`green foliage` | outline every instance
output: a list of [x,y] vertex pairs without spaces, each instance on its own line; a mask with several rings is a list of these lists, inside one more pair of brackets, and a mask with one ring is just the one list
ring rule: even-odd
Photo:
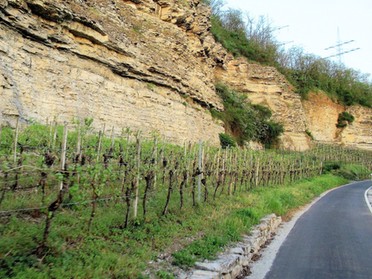
[[284,132],[284,128],[283,125],[270,120],[271,121],[263,121],[260,126],[261,126],[261,130],[259,131],[258,138],[260,142],[264,144],[267,148],[271,148],[274,144],[276,144],[280,135]]
[[166,271],[161,270],[156,273],[157,278],[162,279],[173,279],[175,278],[174,275]]
[[369,169],[363,166],[356,164],[344,164],[342,167],[336,174],[349,180],[356,180],[365,179],[369,177],[370,173],[371,173]]
[[[306,203],[323,191],[347,180],[328,174],[319,178],[309,178],[319,174],[321,162],[332,157],[334,161],[358,162],[370,166],[370,154],[364,151],[346,150],[336,147],[327,147],[306,153],[288,152],[272,150],[264,152],[233,148],[222,150],[210,147],[204,149],[203,166],[204,181],[201,194],[208,198],[194,205],[192,201],[194,179],[198,174],[198,146],[178,146],[154,140],[141,139],[140,165],[137,169],[137,141],[127,141],[133,133],[127,128],[119,138],[102,137],[102,152],[97,151],[99,135],[87,133],[91,128],[91,121],[79,124],[80,133],[70,127],[67,150],[67,173],[60,171],[59,160],[61,152],[62,127],[43,127],[36,124],[20,131],[19,138],[26,149],[16,157],[24,163],[23,168],[12,168],[12,149],[15,130],[10,128],[2,128],[1,145],[0,162],[0,196],[4,193],[0,205],[2,213],[0,231],[0,278],[145,278],[140,274],[147,269],[147,264],[166,251],[178,251],[174,256],[174,262],[182,266],[190,266],[197,260],[206,258],[211,259],[229,243],[236,241],[264,216],[273,212],[284,214],[292,208]],[[42,237],[48,205],[52,203],[59,192],[59,179],[69,186],[64,195],[61,206],[54,216],[46,251],[42,258],[34,252]],[[128,227],[123,227],[123,220],[127,211],[126,197],[130,199],[131,209],[128,213],[133,213],[133,193],[126,194],[137,174],[139,175],[139,213],[136,218],[131,214]],[[143,212],[144,205],[145,179],[150,170],[157,174],[157,184],[148,191],[147,216]],[[169,213],[164,217],[162,213],[170,180],[169,170],[173,171],[175,184],[170,198]],[[92,185],[101,200],[97,200],[94,223],[88,233],[87,225],[92,213]],[[84,164],[76,161],[76,145],[79,133],[82,137],[82,148],[85,159]],[[180,182],[188,169],[188,179],[183,190],[184,204],[180,209]],[[255,106],[255,115],[269,117],[270,112],[263,107]],[[345,170],[360,177],[361,166],[346,166]],[[57,158],[51,166],[46,166],[45,151]],[[266,177],[269,169],[283,178],[282,182],[275,181],[275,176]],[[156,275],[163,278],[173,278],[165,271],[161,271]],[[224,176],[226,183],[222,181],[217,192],[219,173]],[[42,178],[45,178],[45,197],[41,186]],[[15,191],[11,189],[17,179],[19,183]],[[257,185],[253,179],[258,168]],[[292,173],[287,170],[301,170],[302,172]],[[233,100],[240,99],[235,96],[227,96]],[[23,211],[12,214],[17,208]],[[214,189],[218,194],[212,199]],[[121,166],[119,158],[125,160]]]
[[328,162],[324,164],[323,168],[323,172],[327,173],[333,171],[333,170],[337,170],[341,168],[340,163],[338,162]]
[[[232,242],[238,241],[243,233],[248,231],[253,225],[257,224],[262,217],[273,212],[279,215],[284,215],[292,209],[307,203],[324,191],[346,182],[346,180],[332,175],[326,175],[309,180],[303,181],[290,185],[286,185],[279,188],[257,188],[249,195],[242,194],[236,199],[224,200],[232,210],[216,223],[212,225],[206,236],[193,242],[189,245],[177,252],[173,254],[174,264],[183,267],[192,267],[196,261],[203,259],[212,259],[225,246]],[[235,201],[235,206],[231,205]],[[222,209],[226,210],[225,205]]]
[[326,173],[331,173],[339,176],[349,180],[358,180],[368,178],[369,174],[370,174],[370,170],[364,166],[357,164],[348,164],[336,162],[329,162],[324,165],[323,170]]
[[306,129],[305,132],[310,138],[312,140],[314,140],[314,136],[312,134],[310,130]]
[[[248,102],[245,96],[234,91],[222,84],[217,84],[216,88],[218,95],[222,98],[224,106],[224,111],[222,112],[214,113],[214,115],[224,121],[226,130],[234,136],[238,144],[242,145],[246,142],[252,140],[256,140],[264,144],[265,146],[270,147],[275,144],[278,138],[283,132],[284,130],[282,125],[269,119],[271,116],[271,111],[267,108],[261,105],[253,105]],[[232,140],[223,136],[222,140],[220,135],[221,144],[227,144]]]
[[244,210],[240,209],[231,212],[231,213],[228,217],[221,220],[216,224],[214,226],[213,232],[211,231],[207,236],[195,241],[184,249],[181,250],[173,254],[174,259],[173,263],[178,266],[185,267],[190,267],[194,265],[197,260],[206,259],[211,259],[229,243],[238,241],[240,238],[242,233],[258,221],[258,215],[251,209]]
[[303,53],[303,49],[293,48],[281,57],[278,68],[297,89],[297,92],[306,98],[307,92],[321,90],[342,104],[349,106],[355,104],[359,104],[368,107],[372,107],[372,84],[368,79],[368,77],[352,69],[347,68],[343,65],[312,55]]
[[338,128],[343,128],[347,126],[347,124],[351,124],[354,120],[355,119],[353,115],[347,112],[343,112],[339,114],[336,126]]
[[238,10],[230,9],[222,11],[223,2],[218,0],[205,1],[210,4],[212,8],[213,14],[211,21],[212,26],[211,30],[216,40],[222,44],[225,48],[235,56],[242,56],[248,59],[259,63],[276,67],[296,88],[298,93],[305,98],[309,91],[323,90],[331,97],[336,99],[342,104],[349,106],[354,104],[358,104],[372,108],[372,84],[367,75],[346,67],[342,64],[333,62],[316,56],[311,54],[304,53],[303,49],[296,47],[284,52],[273,36],[273,29],[264,17],[256,21],[248,16],[246,20],[243,20],[242,12]]
[[224,133],[220,133],[219,136],[221,147],[224,149],[234,147],[236,147],[236,141],[229,135]]
[[[213,15],[211,19],[212,26],[211,31],[217,41],[221,43],[225,48],[235,56],[242,56],[246,57],[250,60],[265,64],[274,64],[276,59],[276,45],[270,42],[269,44],[263,45],[254,40],[248,40],[245,29],[240,26],[245,26],[244,20],[243,21],[239,12],[235,10],[230,10],[224,14],[224,18],[220,15]],[[231,23],[235,20],[234,24]]]

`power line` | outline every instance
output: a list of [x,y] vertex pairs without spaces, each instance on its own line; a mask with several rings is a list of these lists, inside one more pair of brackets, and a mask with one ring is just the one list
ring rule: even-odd
[[347,50],[343,50],[342,46],[356,42],[354,41],[356,40],[341,41],[340,36],[340,32],[338,27],[337,30],[337,43],[324,49],[325,50],[331,50],[336,48],[337,49],[337,53],[332,55],[330,55],[324,58],[325,59],[336,57],[338,57],[339,62],[341,65],[342,61],[342,56],[345,54],[353,52],[358,50],[361,48],[354,48]]
[[348,41],[340,43],[337,44],[326,48],[323,50],[327,50],[337,47],[347,44],[354,42],[354,40],[349,40],[351,41]]
[[285,26],[274,27],[276,28],[271,28],[270,32],[275,32],[289,27],[289,25],[283,25]]
[[338,56],[352,52],[359,50],[361,48],[355,48],[353,49],[339,53],[337,53],[337,54],[326,57],[323,59],[326,59]]

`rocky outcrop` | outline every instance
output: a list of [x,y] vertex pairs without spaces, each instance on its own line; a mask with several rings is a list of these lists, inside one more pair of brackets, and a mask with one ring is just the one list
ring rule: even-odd
[[353,115],[355,119],[352,123],[347,125],[340,133],[338,138],[338,142],[346,146],[350,147],[354,147],[363,149],[372,150],[372,109],[364,107],[358,106],[353,106],[346,108],[346,111]]
[[273,113],[273,118],[284,125],[285,132],[281,139],[281,148],[301,151],[310,148],[310,141],[305,132],[307,127],[305,114],[302,105],[300,96],[294,92],[292,87],[280,73],[274,68],[247,62],[246,59],[241,58],[239,59],[231,59],[225,63],[225,68],[220,67],[216,68],[216,78],[240,92],[247,94],[248,99],[254,104],[260,104],[269,107]]
[[320,93],[310,93],[307,98],[307,99],[303,101],[303,105],[308,125],[308,128],[315,140],[323,142],[333,142],[337,139],[339,131],[336,126],[337,121],[339,113],[344,112],[344,107],[333,102],[329,97],[324,94]]
[[[305,112],[309,130],[316,141],[330,143],[335,143],[350,147],[355,147],[365,149],[372,150],[372,110],[366,107],[356,106],[345,107],[334,102],[326,95],[321,92],[316,93],[310,93],[306,100],[303,101],[303,105]],[[336,126],[339,114],[345,111],[354,116],[355,120],[344,128],[337,128]]]
[[149,133],[157,129],[166,139],[176,142],[204,140],[218,145],[218,133],[223,131],[221,124],[214,121],[206,109],[210,107],[223,108],[215,92],[213,84],[213,60],[206,55],[202,42],[209,27],[208,20],[208,9],[198,5],[198,1],[186,1],[184,6],[173,1],[97,1],[0,0],[0,51],[1,55],[0,78],[2,101],[0,105],[1,113],[0,122],[11,121],[13,116],[18,115],[25,121],[33,120],[43,122],[48,118],[56,117],[58,121],[70,121],[74,118],[94,117],[96,127],[104,123],[117,127],[118,131],[124,126]]
[[239,91],[246,93],[252,103],[266,105],[273,111],[273,118],[284,124],[285,132],[281,139],[281,147],[286,149],[303,150],[310,148],[310,141],[305,131],[310,130],[316,139],[343,143],[347,145],[369,148],[371,144],[371,125],[370,110],[357,107],[348,108],[357,119],[354,123],[342,130],[335,129],[334,122],[342,107],[327,103],[328,112],[322,113],[323,100],[301,104],[300,98],[281,74],[276,69],[247,62],[244,58],[234,59],[220,44],[216,43],[210,31],[210,9],[196,0],[0,0],[0,124],[13,122],[17,116],[25,123],[32,121],[43,122],[55,118],[59,122],[70,122],[74,119],[93,118],[95,127],[100,129],[104,123],[119,132],[126,127],[148,134],[157,131],[166,139],[176,143],[206,141],[215,145],[219,144],[218,134],[224,131],[223,125],[211,117],[208,108],[224,109],[214,89],[214,82],[221,81]]

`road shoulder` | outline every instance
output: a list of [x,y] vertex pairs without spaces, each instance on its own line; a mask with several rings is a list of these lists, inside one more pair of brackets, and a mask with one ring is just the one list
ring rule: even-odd
[[[331,189],[323,193],[306,206],[302,207],[296,212],[294,213],[292,218],[288,221],[284,222],[280,225],[276,235],[268,247],[262,250],[262,253],[260,259],[251,265],[251,274],[244,278],[249,279],[263,279],[270,270],[272,265],[279,250],[281,246],[296,223],[299,218],[306,212],[317,202],[326,195],[331,192],[337,189],[348,186],[353,183],[350,183],[345,185]],[[372,200],[372,188],[371,186],[370,191],[371,196],[368,197]]]

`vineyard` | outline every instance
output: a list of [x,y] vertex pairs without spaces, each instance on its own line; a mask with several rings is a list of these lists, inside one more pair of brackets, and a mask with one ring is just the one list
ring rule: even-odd
[[[113,128],[104,128],[97,134],[93,133],[91,128],[92,120],[85,120],[85,122],[62,126],[55,123],[48,125],[33,124],[23,129],[2,127],[0,133],[0,210],[1,236],[9,235],[10,228],[19,232],[15,235],[32,251],[27,251],[41,261],[53,252],[53,246],[74,245],[78,232],[84,232],[85,236],[94,235],[98,229],[110,233],[133,232],[134,228],[163,220],[167,221],[180,214],[193,210],[197,211],[209,204],[259,188],[278,186],[293,183],[299,180],[318,176],[328,169],[337,169],[337,164],[344,163],[360,165],[372,170],[372,152],[354,150],[328,145],[318,145],[305,153],[275,150],[262,152],[236,148],[224,149],[209,146],[205,143],[193,144],[185,143],[182,147],[163,142],[159,136],[155,134],[150,138],[145,138],[138,132],[133,132],[128,129],[120,131],[121,136],[112,136],[119,133]],[[4,272],[3,276],[10,276],[18,264],[14,259],[7,261],[6,256],[15,255],[14,248],[0,242],[0,265]],[[114,214],[103,222],[101,217],[109,212]],[[22,236],[22,228],[28,228],[26,236]],[[58,217],[58,234],[54,223]]]

